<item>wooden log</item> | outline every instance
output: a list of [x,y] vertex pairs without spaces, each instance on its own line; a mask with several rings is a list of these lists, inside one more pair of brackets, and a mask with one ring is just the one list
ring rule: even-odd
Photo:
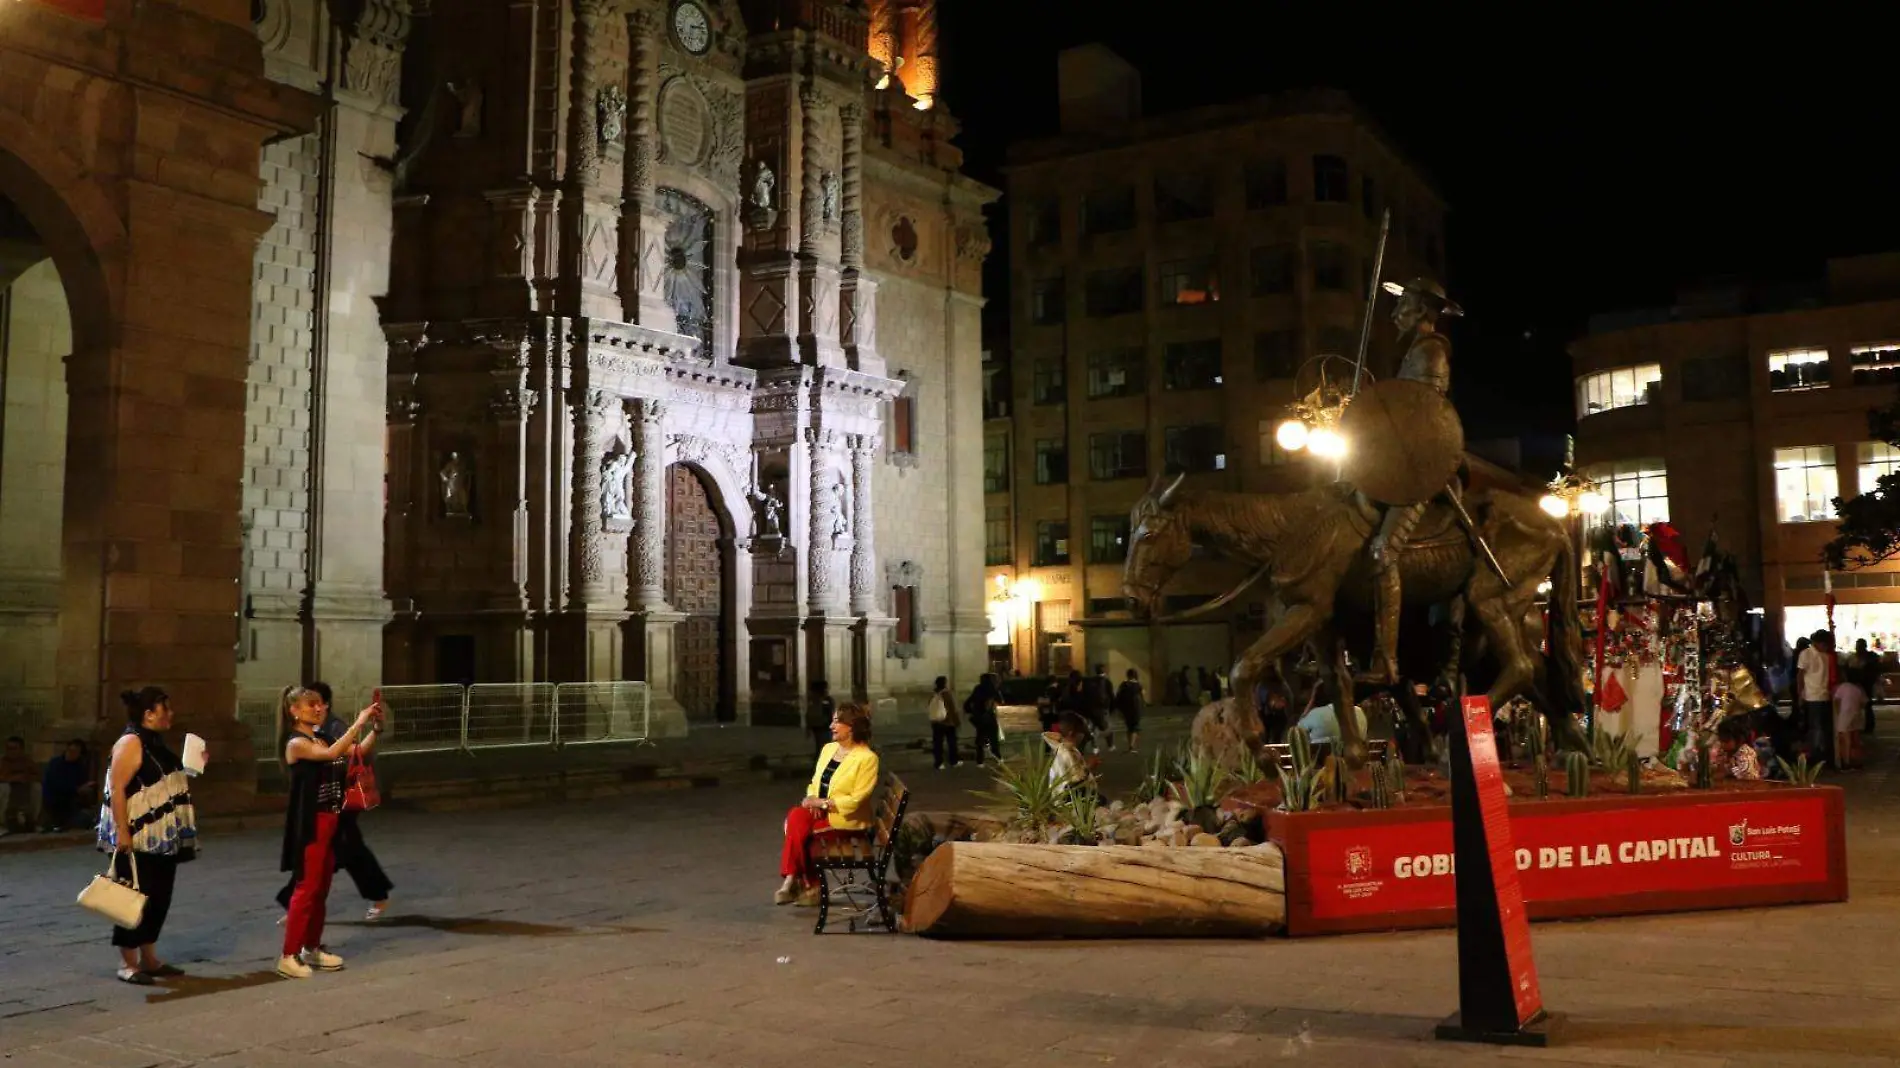
[[1165,848],[1122,846],[1057,846],[949,841],[934,851],[918,870],[907,892],[905,919],[909,932],[936,937],[1258,937],[1283,930],[1286,913],[1283,855],[1273,843],[1247,848]]

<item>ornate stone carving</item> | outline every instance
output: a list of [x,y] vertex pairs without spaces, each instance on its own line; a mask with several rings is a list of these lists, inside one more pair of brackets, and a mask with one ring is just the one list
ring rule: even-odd
[[358,8],[355,23],[347,29],[342,80],[344,89],[366,96],[378,104],[395,104],[401,52],[410,30],[411,20],[409,3],[405,0],[365,0]]
[[709,359],[712,339],[715,273],[712,268],[713,215],[709,206],[686,194],[670,188],[658,192],[659,210],[667,218],[662,269],[667,303],[675,312],[677,333],[697,339],[700,343],[694,355]]
[[633,569],[632,584],[635,604],[644,608],[664,605],[664,455],[663,442],[664,408],[658,400],[638,397],[628,407],[636,458],[632,512],[635,529],[631,554]]
[[841,186],[839,175],[835,172],[825,170],[820,179],[820,189],[821,193],[820,208],[821,221],[828,225],[836,223],[839,218]]
[[724,465],[727,473],[736,479],[743,476],[745,469],[745,461],[743,449],[738,445],[697,435],[679,433],[669,435],[666,443],[679,461],[693,463],[705,468],[715,463]]
[[744,150],[743,101],[740,93],[728,91],[709,82],[702,85],[701,90],[709,104],[713,126],[713,142],[708,158],[708,170],[713,178],[723,184],[736,184],[739,177],[739,169]]
[[743,210],[745,220],[748,227],[755,232],[763,232],[771,229],[776,223],[778,215],[776,204],[777,187],[776,176],[768,162],[763,159],[755,159],[752,164],[749,188]]
[[490,402],[490,411],[494,418],[501,421],[525,422],[531,418],[538,404],[539,394],[519,385],[503,385],[498,387]]
[[955,234],[957,255],[960,260],[981,262],[988,254],[993,246],[986,227],[976,224],[964,224],[957,228]]
[[850,567],[851,575],[851,603],[853,612],[861,615],[869,613],[875,609],[873,511],[872,505],[873,463],[880,439],[873,435],[858,435],[850,440],[852,475],[853,521]]
[[762,488],[753,482],[747,486],[747,496],[754,506],[754,538],[778,540],[783,537],[782,516],[784,509],[783,492],[776,484]]
[[596,105],[599,145],[603,151],[609,146],[619,142],[624,134],[627,109],[627,100],[624,90],[616,84],[609,84],[600,88],[596,96]]
[[473,138],[481,135],[484,121],[484,92],[480,82],[472,79],[447,82],[446,90],[456,102],[457,106],[452,132],[453,136],[459,138]]
[[631,494],[631,478],[635,455],[630,451],[617,447],[601,460],[602,489],[601,494],[601,510],[604,521],[631,521],[633,517]]

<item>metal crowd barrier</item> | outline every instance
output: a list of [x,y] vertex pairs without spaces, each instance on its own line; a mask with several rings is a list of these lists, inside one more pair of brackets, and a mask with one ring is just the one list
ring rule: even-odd
[[646,743],[651,732],[651,696],[647,683],[635,681],[561,683],[554,687],[556,743],[561,746],[623,742]]

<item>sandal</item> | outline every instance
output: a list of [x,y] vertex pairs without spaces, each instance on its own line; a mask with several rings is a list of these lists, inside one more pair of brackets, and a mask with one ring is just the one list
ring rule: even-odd
[[128,967],[122,967],[116,971],[115,975],[118,980],[132,985],[145,986],[155,985],[152,977],[137,969]]
[[186,972],[177,966],[167,963],[162,963],[154,968],[142,968],[143,974],[155,978],[173,978],[185,976]]

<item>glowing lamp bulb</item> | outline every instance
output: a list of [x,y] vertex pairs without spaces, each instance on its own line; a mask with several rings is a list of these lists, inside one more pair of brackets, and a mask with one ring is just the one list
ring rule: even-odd
[[1346,454],[1348,446],[1345,438],[1336,431],[1327,427],[1322,427],[1311,432],[1308,439],[1308,448],[1314,455],[1328,459],[1338,459]]
[[1591,517],[1600,516],[1609,509],[1611,503],[1607,497],[1597,491],[1586,491],[1579,496],[1577,503],[1579,511],[1583,514]]
[[1539,504],[1543,511],[1554,518],[1562,519],[1567,517],[1570,512],[1569,503],[1561,497],[1552,494],[1548,494],[1541,498]]
[[1309,429],[1303,422],[1296,420],[1287,420],[1276,428],[1275,439],[1280,448],[1288,452],[1296,452],[1305,448],[1309,441]]

